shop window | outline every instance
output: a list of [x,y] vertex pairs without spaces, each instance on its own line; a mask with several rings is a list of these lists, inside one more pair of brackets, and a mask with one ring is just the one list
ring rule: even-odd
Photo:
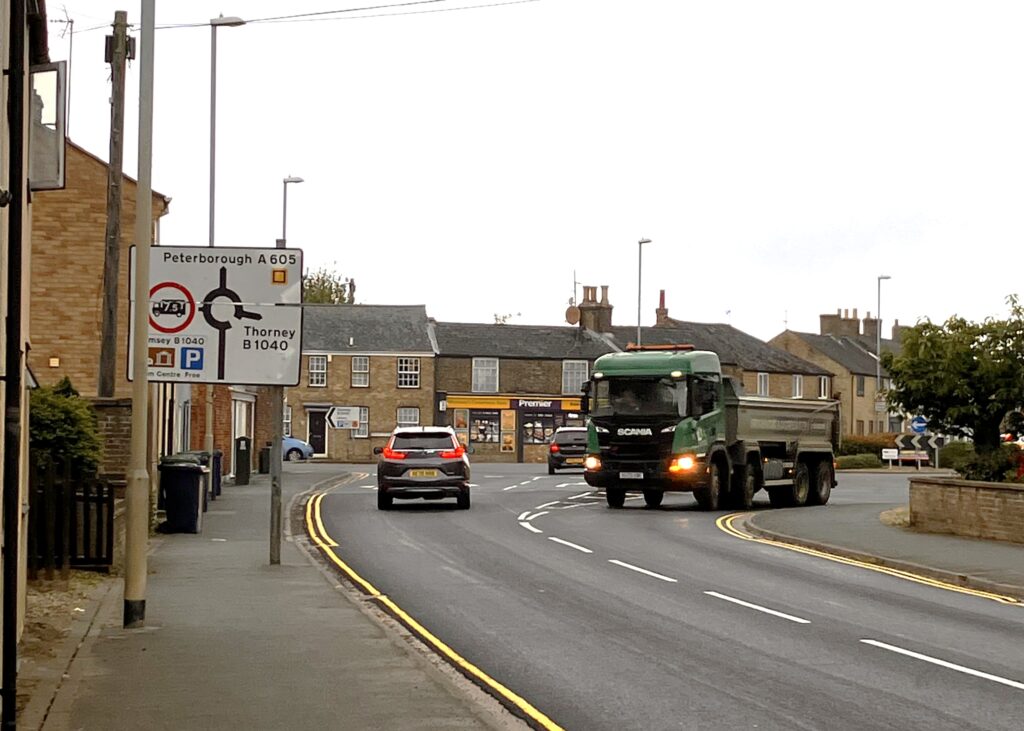
[[798,374],[793,374],[793,385],[792,394],[793,398],[803,398],[803,376]]
[[757,373],[757,396],[769,396],[769,373]]
[[399,427],[406,426],[417,426],[420,422],[420,411],[418,407],[399,407],[397,411],[397,424]]
[[397,366],[398,374],[398,379],[397,384],[399,388],[419,388],[420,384],[420,358],[399,357]]
[[498,443],[500,430],[500,411],[470,411],[470,428],[469,433],[470,441],[476,443]]
[[327,383],[327,357],[324,355],[310,355],[308,359],[309,383],[309,387],[326,387]]
[[352,387],[369,387],[369,356],[352,356],[352,374],[351,383]]
[[499,380],[499,366],[497,358],[474,358],[472,362],[472,391],[478,393],[497,393]]
[[571,395],[580,395],[583,385],[588,377],[588,362],[584,360],[566,360],[562,362],[562,394]]
[[546,444],[550,439],[558,425],[555,413],[523,413],[523,444]]

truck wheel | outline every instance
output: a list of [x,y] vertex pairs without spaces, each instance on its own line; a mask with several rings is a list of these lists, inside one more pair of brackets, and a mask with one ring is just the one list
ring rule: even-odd
[[721,470],[718,464],[713,462],[710,467],[709,481],[707,487],[701,488],[694,490],[694,496],[699,506],[703,510],[718,510],[720,506],[721,496],[722,492],[721,487]]
[[731,497],[731,506],[737,509],[747,510],[752,508],[754,495],[757,490],[757,467],[752,464],[747,464],[739,474],[735,482]]
[[833,482],[833,475],[832,466],[826,461],[820,461],[815,474],[814,481],[808,494],[808,504],[813,505],[825,505],[829,500]]
[[643,493],[644,500],[647,507],[656,508],[661,505],[664,496],[664,492],[659,490],[644,490]]
[[626,492],[625,489],[609,487],[605,489],[607,505],[611,508],[622,508],[624,504]]
[[767,488],[772,508],[799,507],[807,504],[810,487],[810,478],[808,468],[805,463],[800,463],[796,467],[792,485]]

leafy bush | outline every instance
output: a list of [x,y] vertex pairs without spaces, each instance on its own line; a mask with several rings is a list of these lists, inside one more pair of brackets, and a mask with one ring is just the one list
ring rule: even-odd
[[855,455],[873,453],[880,456],[882,449],[895,448],[895,433],[878,433],[869,435],[843,435],[838,455]]
[[1016,445],[1010,444],[1001,445],[999,449],[993,452],[978,454],[971,442],[954,442],[943,447],[940,452],[940,465],[954,470],[965,479],[998,482],[1018,482],[1017,473],[1020,462],[1024,455]]
[[966,467],[975,457],[975,451],[972,442],[963,441],[961,442],[951,442],[942,447],[939,451],[939,463],[941,467],[951,469],[961,474],[964,474]]
[[850,469],[859,469],[878,468],[883,466],[879,455],[872,453],[862,453],[864,454],[842,455],[837,458],[837,469],[841,470]]
[[53,387],[40,387],[31,391],[30,400],[29,440],[32,455],[40,465],[69,463],[72,468],[91,469],[98,465],[101,457],[101,445],[98,433],[96,415],[92,405],[78,395],[66,377]]

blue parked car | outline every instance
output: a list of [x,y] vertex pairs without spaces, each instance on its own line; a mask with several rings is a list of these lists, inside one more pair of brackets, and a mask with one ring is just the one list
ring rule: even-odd
[[299,461],[313,458],[314,452],[313,447],[309,443],[291,436],[284,436],[282,444],[282,453],[285,459],[289,461]]

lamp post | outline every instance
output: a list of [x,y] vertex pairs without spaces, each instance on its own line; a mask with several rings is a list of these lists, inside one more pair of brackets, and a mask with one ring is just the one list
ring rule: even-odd
[[881,372],[880,359],[881,353],[880,349],[881,337],[881,321],[880,304],[881,282],[892,278],[888,275],[879,275],[877,278],[877,304],[876,315],[877,319],[876,334],[876,399],[881,390]]
[[642,245],[651,243],[651,240],[647,238],[641,238],[638,242],[638,291],[637,314],[637,335],[636,342],[639,347],[641,344],[641,307],[642,285]]
[[300,177],[289,176],[283,179],[283,201],[282,224],[282,237],[277,243],[277,248],[285,248],[286,243],[287,209],[287,189],[289,184],[294,184],[303,183],[304,179]]
[[[271,390],[272,422],[272,436],[270,460],[271,494],[270,565],[280,564],[282,525],[282,486],[281,482],[283,457],[282,452],[284,404],[284,386],[273,386]],[[286,245],[287,209],[287,195],[288,185],[305,182],[302,177],[288,176],[283,181],[282,237],[276,241],[276,248],[284,249]]]
[[[209,221],[208,246],[213,247],[215,243],[215,201],[216,117],[216,80],[217,58],[217,29],[222,26],[233,27],[244,25],[247,21],[235,16],[222,16],[209,20],[211,31],[210,98],[209,185],[209,196],[208,215]],[[204,450],[210,454],[211,466],[214,446],[213,427],[214,414],[213,384],[205,384]]]

